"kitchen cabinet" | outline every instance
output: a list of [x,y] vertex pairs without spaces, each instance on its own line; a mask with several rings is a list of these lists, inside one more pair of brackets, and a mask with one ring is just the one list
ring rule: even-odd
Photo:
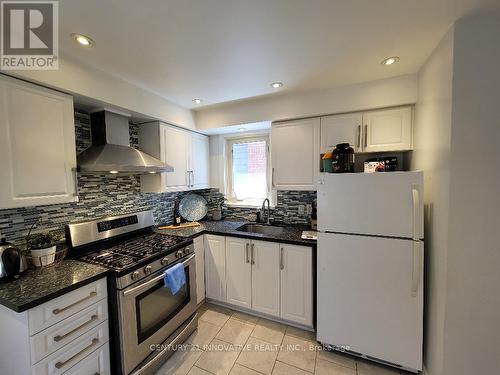
[[278,317],[280,316],[280,282],[279,259],[279,243],[252,240],[251,246],[252,256],[252,310],[266,314]]
[[141,150],[171,165],[175,171],[165,173],[145,175],[141,176],[141,191],[146,192],[160,192],[183,191],[205,188],[209,187],[209,140],[207,136],[159,122],[153,122],[139,125],[139,137]]
[[251,241],[246,239],[233,237],[226,237],[226,274],[227,296],[227,303],[250,309],[252,306],[252,269],[250,249]]
[[205,262],[204,260],[205,256],[204,252],[205,252],[204,240],[202,236],[194,238],[193,242],[195,257],[196,275],[197,297],[197,304],[202,303],[205,299]]
[[402,107],[355,113],[327,116],[321,117],[321,152],[331,151],[338,143],[349,143],[357,153],[405,151],[412,149],[412,124],[413,110],[411,106]]
[[362,150],[361,143],[363,118],[361,113],[355,113],[351,114],[337,115],[321,117],[321,152],[324,153],[333,149],[337,144],[344,143],[349,143],[354,148],[355,152],[361,152]]
[[308,119],[273,123],[271,130],[271,151],[272,173],[272,188],[278,190],[315,190],[315,184],[319,170],[320,156],[319,148],[320,144],[320,118]]
[[0,168],[2,175],[0,182],[0,209],[72,202],[78,201],[76,177],[76,155],[73,100],[71,96],[49,89],[9,77],[0,75]]
[[363,152],[398,151],[412,150],[412,107],[403,107],[401,108],[387,109],[367,112],[363,113]]
[[205,265],[206,297],[217,301],[224,302],[226,301],[226,252],[225,237],[217,235],[205,235]]
[[312,248],[308,247],[285,244],[280,244],[280,267],[281,289],[281,318],[285,320],[292,321],[307,326],[312,326],[313,322],[313,290],[312,257]]
[[2,338],[0,342],[0,374],[34,375],[64,374],[82,374],[89,373],[110,374],[109,349],[108,307],[106,278],[102,278],[26,311],[17,313],[0,305],[0,327]]

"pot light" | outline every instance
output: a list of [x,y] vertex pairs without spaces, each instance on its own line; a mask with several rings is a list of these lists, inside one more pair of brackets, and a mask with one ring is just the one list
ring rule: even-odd
[[274,82],[273,81],[270,85],[271,87],[275,89],[280,88],[283,86],[283,83],[278,81]]
[[197,98],[196,98],[192,100],[195,104],[199,104],[203,101],[201,99]]
[[389,57],[383,60],[382,63],[384,65],[391,65],[399,61],[401,59],[397,56],[391,56],[393,57]]
[[108,172],[111,174],[116,174],[120,173],[116,170],[112,170]]
[[236,130],[240,131],[244,131],[247,129],[243,127],[240,127]]
[[148,172],[151,174],[155,174],[157,172],[153,171]]
[[96,43],[92,39],[84,35],[80,34],[73,33],[71,36],[76,42],[83,46],[88,47],[92,46]]

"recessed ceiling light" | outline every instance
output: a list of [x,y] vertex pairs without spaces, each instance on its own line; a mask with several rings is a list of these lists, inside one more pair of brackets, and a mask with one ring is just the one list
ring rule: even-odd
[[201,99],[197,98],[196,98],[192,100],[195,104],[199,104],[203,101]]
[[80,44],[80,45],[88,47],[93,46],[95,43],[95,41],[88,37],[84,35],[80,34],[73,33],[71,36],[74,40]]
[[393,56],[388,58],[387,58],[382,61],[382,64],[385,65],[391,65],[399,61],[401,59],[397,56]]
[[283,83],[278,81],[274,82],[273,82],[269,85],[273,88],[278,89],[276,88],[281,88],[283,85]]
[[151,174],[155,174],[157,172],[153,171],[148,172]]
[[236,130],[240,131],[244,131],[247,129],[243,127],[240,127]]
[[116,170],[112,170],[108,172],[111,174],[118,174],[118,171]]

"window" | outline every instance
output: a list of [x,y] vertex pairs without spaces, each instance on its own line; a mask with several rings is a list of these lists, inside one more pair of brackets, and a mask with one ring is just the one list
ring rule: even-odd
[[231,139],[227,141],[228,167],[228,187],[227,185],[229,203],[256,206],[260,206],[265,198],[269,198],[269,159],[268,136],[260,136],[258,137]]

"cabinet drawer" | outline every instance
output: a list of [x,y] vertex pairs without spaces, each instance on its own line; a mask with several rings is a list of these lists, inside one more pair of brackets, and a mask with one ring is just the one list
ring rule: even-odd
[[109,343],[106,343],[74,366],[63,374],[68,375],[107,375],[111,374],[110,370],[109,347]]
[[32,367],[32,375],[58,375],[64,373],[99,348],[109,341],[108,322],[107,320],[99,325],[42,360]]
[[67,344],[74,340],[94,327],[108,319],[107,299],[103,299],[95,304],[56,324],[34,335],[30,338],[31,350],[31,360],[33,364]]
[[66,318],[106,297],[107,296],[106,279],[104,278],[47,302],[30,310],[29,311],[29,325],[30,335],[35,334],[61,321]]

